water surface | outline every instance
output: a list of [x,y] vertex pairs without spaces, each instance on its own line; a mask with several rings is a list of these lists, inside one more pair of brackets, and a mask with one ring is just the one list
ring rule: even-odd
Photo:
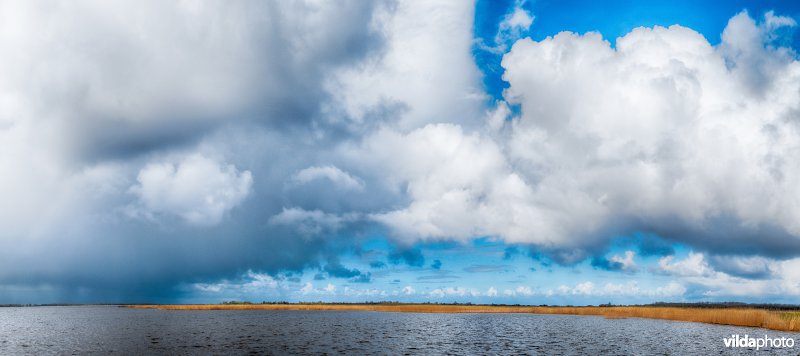
[[[132,309],[109,306],[76,306],[72,307],[46,307],[0,308],[0,354],[235,354],[428,354],[616,354],[620,355],[681,354],[751,354],[754,350],[725,348],[722,338],[735,334],[763,337],[791,337],[800,343],[800,333],[777,332],[763,329],[644,319],[607,319],[597,316],[518,314],[438,314],[355,311],[308,311],[226,310],[220,311]],[[761,350],[771,354],[798,354],[800,344],[793,349]]]

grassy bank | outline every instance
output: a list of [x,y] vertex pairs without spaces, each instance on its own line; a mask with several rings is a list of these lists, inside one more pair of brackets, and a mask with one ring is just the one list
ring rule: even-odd
[[552,307],[530,306],[474,305],[415,304],[301,304],[245,304],[191,305],[128,305],[133,308],[149,308],[171,310],[280,310],[363,311],[398,312],[445,313],[517,313],[595,315],[610,318],[623,318],[634,317],[707,323],[738,326],[757,327],[783,331],[800,331],[800,312],[792,311],[783,311],[749,308],[702,308],[639,306],[609,307]]

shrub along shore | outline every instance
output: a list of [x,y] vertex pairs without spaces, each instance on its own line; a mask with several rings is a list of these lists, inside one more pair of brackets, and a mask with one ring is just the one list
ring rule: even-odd
[[781,309],[757,308],[745,306],[738,307],[701,305],[697,306],[593,306],[569,307],[547,306],[485,305],[453,304],[412,304],[390,303],[342,304],[314,303],[265,303],[261,304],[241,303],[225,303],[220,304],[186,305],[128,305],[124,307],[172,310],[304,310],[327,311],[368,311],[391,312],[442,313],[518,313],[582,315],[603,316],[609,318],[645,318],[764,328],[782,331],[800,331],[800,311]]

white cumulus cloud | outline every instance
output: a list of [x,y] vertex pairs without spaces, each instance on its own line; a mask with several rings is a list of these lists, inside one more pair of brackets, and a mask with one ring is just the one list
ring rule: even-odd
[[612,256],[609,260],[610,262],[615,263],[620,265],[622,270],[627,271],[632,271],[636,269],[636,264],[634,260],[635,252],[629,250],[625,251],[623,256],[617,255]]
[[[787,253],[782,247],[788,238],[800,253],[800,164],[797,114],[800,110],[800,64],[787,49],[769,45],[773,29],[794,24],[787,20],[764,20],[759,24],[744,12],[733,17],[724,31],[721,44],[713,47],[701,34],[682,26],[638,28],[618,39],[614,48],[597,33],[578,34],[563,32],[539,41],[519,39],[502,61],[509,87],[503,94],[509,103],[521,105],[521,114],[508,123],[488,115],[490,133],[454,123],[430,124],[405,133],[384,128],[367,137],[358,149],[348,146],[345,154],[358,159],[367,171],[385,171],[384,185],[405,193],[410,201],[405,207],[371,214],[372,219],[385,224],[403,239],[497,237],[509,242],[535,244],[567,263],[579,260],[614,234],[641,231],[712,248],[738,246],[741,251],[754,251],[747,245],[772,254]],[[634,268],[633,255],[616,257],[628,268]]]
[[253,179],[250,171],[241,172],[232,165],[222,164],[200,155],[193,155],[183,159],[176,163],[166,162],[148,164],[138,173],[137,184],[130,189],[138,198],[144,211],[149,214],[171,214],[179,216],[191,224],[201,226],[217,225],[229,211],[241,203],[250,192]]
[[[800,234],[800,224],[795,217],[800,213],[800,161],[794,153],[800,145],[796,120],[800,102],[800,65],[786,49],[768,46],[769,29],[781,25],[793,25],[787,21],[772,21],[773,25],[758,24],[745,12],[730,19],[719,46],[713,46],[699,33],[682,26],[638,28],[618,39],[614,48],[597,33],[578,34],[564,32],[537,42],[530,39],[519,40],[503,59],[504,77],[511,85],[503,95],[512,103],[521,104],[521,116],[515,120],[508,144],[509,159],[534,191],[528,204],[563,214],[561,219],[544,219],[533,235],[550,234],[554,240],[584,239],[593,232],[625,226],[676,236],[678,231],[704,232],[703,239],[723,238],[713,232],[720,227],[712,219],[731,219],[736,228],[725,236],[741,240],[745,236],[758,235],[759,227],[774,226],[796,237]],[[784,236],[774,231],[762,243],[775,243]]]
[[327,180],[333,184],[344,189],[357,190],[364,190],[364,182],[360,179],[349,174],[334,166],[313,166],[301,170],[295,173],[290,180],[293,184],[305,184],[317,180],[323,179]]

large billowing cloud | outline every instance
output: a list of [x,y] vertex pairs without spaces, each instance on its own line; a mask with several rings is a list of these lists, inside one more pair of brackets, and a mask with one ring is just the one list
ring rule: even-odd
[[[793,262],[772,260],[800,255],[800,134],[800,67],[792,50],[778,46],[776,30],[795,25],[793,20],[769,13],[757,22],[744,12],[732,18],[716,47],[690,28],[637,28],[611,45],[598,34],[561,33],[540,41],[518,39],[504,56],[505,100],[489,106],[471,51],[474,4],[467,2],[145,2],[108,4],[88,1],[68,5],[3,2],[0,10],[0,165],[0,295],[52,293],[59,300],[164,300],[181,282],[216,290],[215,281],[252,280],[251,287],[284,285],[279,272],[314,269],[331,277],[367,281],[376,276],[341,263],[340,253],[355,250],[366,231],[381,231],[398,244],[396,260],[421,267],[425,258],[410,246],[417,241],[489,238],[531,246],[563,264],[580,261],[604,248],[613,236],[636,231],[651,232],[707,252],[681,261],[663,260],[662,273],[674,275],[698,269],[697,283],[775,275],[788,276]],[[510,44],[532,23],[533,17],[517,6],[504,21],[497,41]],[[642,269],[631,250],[603,261],[609,269],[631,272]],[[760,254],[768,257],[727,257],[723,254]],[[584,293],[586,284],[570,293]]]
[[[714,48],[697,32],[678,26],[636,29],[618,40],[614,49],[597,34],[562,33],[539,42],[524,40],[517,42],[503,62],[510,87],[504,94],[510,102],[522,104],[522,115],[512,123],[508,154],[540,194],[560,196],[550,207],[569,215],[566,226],[593,232],[603,228],[648,230],[695,245],[733,252],[761,252],[775,255],[800,253],[800,190],[800,162],[797,157],[800,140],[797,120],[800,107],[800,66],[790,49],[773,47],[770,41],[777,26],[794,26],[793,20],[768,14],[759,26],[744,12],[732,18],[722,35],[722,43]],[[562,239],[581,238],[579,233],[558,237]]]
[[[771,44],[776,28],[795,25],[793,20],[768,13],[760,25],[743,12],[732,18],[722,35],[722,43],[715,47],[693,30],[679,26],[639,28],[618,39],[614,48],[597,33],[581,35],[564,32],[538,42],[526,38],[517,42],[503,60],[504,78],[511,85],[503,94],[509,103],[521,105],[521,114],[501,127],[490,125],[499,132],[468,133],[447,126],[427,126],[400,138],[379,134],[378,141],[400,151],[389,164],[392,178],[402,178],[412,202],[405,208],[374,216],[393,228],[400,236],[462,238],[487,235],[556,251],[565,262],[582,258],[582,250],[601,245],[615,234],[645,230],[698,247],[726,253],[762,253],[783,257],[800,254],[800,174],[798,116],[800,105],[800,66],[791,50]],[[366,151],[380,153],[387,148],[367,146]]]
[[[72,4],[3,2],[0,9],[0,89],[0,231],[0,283],[2,291],[27,290],[28,296],[47,295],[54,300],[78,300],[82,298],[125,298],[126,294],[144,299],[170,295],[166,289],[180,280],[228,275],[252,268],[273,271],[304,268],[327,248],[311,240],[296,241],[282,229],[264,230],[269,215],[282,207],[273,203],[284,177],[270,178],[275,170],[287,173],[295,167],[279,167],[287,152],[276,154],[286,139],[272,132],[297,130],[297,137],[304,137],[330,94],[321,84],[343,66],[353,66],[380,52],[385,40],[375,21],[375,11],[391,12],[390,4],[379,2],[294,2],[290,3],[146,2],[108,4],[94,1],[80,1]],[[243,139],[270,141],[257,148],[236,146]],[[268,253],[281,247],[281,255]]]

